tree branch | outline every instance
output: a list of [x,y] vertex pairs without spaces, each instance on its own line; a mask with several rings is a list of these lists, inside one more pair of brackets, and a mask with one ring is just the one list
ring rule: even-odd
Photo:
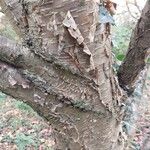
[[[118,107],[121,103],[122,94],[116,80],[115,81],[111,67],[112,62],[111,53],[111,44],[109,36],[109,26],[105,24],[100,24],[97,19],[99,9],[98,4],[93,1],[88,1],[82,6],[78,0],[72,5],[74,1],[73,0],[65,2],[61,0],[59,4],[52,1],[41,3],[37,1],[33,2],[27,0],[20,4],[14,5],[19,1],[17,0],[10,3],[12,10],[8,6],[7,0],[2,0],[3,3],[7,5],[9,11],[13,14],[12,16],[15,21],[15,14],[20,25],[19,28],[23,33],[23,41],[28,48],[25,48],[20,45],[12,43],[11,41],[2,42],[2,46],[0,50],[2,54],[0,59],[13,65],[20,68],[20,72],[27,78],[31,80],[40,78],[43,82],[42,83],[47,91],[50,89],[58,95],[65,97],[68,100],[75,104],[79,102],[83,103],[94,111],[103,111],[108,110],[111,112],[115,112]],[[88,12],[84,8],[90,6]],[[101,33],[101,28],[104,28],[103,33]],[[18,11],[20,11],[19,17],[17,15]],[[57,13],[53,13],[54,8]],[[21,21],[24,17],[25,21]],[[63,6],[60,9],[59,6]],[[2,47],[5,47],[5,51]],[[6,43],[11,43],[11,45]],[[33,81],[35,85],[35,80]],[[82,11],[82,13],[78,12]],[[37,86],[37,79],[36,84]]]
[[[78,134],[76,130],[73,125],[71,117],[73,117],[70,112],[74,112],[74,114],[77,114],[78,109],[73,109],[71,108],[72,106],[67,105],[62,102],[57,99],[59,99],[56,95],[50,94],[39,89],[35,86],[28,80],[25,80],[19,73],[16,69],[2,62],[0,62],[0,90],[1,90],[5,93],[17,99],[20,99],[31,106],[36,112],[47,120],[48,120],[50,124],[56,128],[57,128],[57,131],[61,132],[63,139],[64,138],[68,138],[70,137],[70,141],[72,141],[72,139],[71,138],[78,138]],[[73,129],[75,133],[71,136],[68,133],[72,131]],[[68,130],[64,130],[63,128],[64,127]],[[69,130],[69,125],[70,127],[73,126]],[[64,137],[64,133],[66,137]]]
[[0,81],[0,87],[2,91],[17,98],[23,99],[40,114],[50,121],[55,129],[56,129],[59,137],[56,141],[59,146],[54,149],[97,149],[99,144],[104,149],[115,149],[116,145],[122,147],[123,141],[119,123],[122,118],[122,109],[121,105],[122,101],[122,94],[115,78],[111,67],[112,63],[111,56],[111,41],[109,37],[110,32],[110,28],[109,24],[103,24],[99,23],[98,16],[99,8],[97,3],[93,1],[86,1],[84,3],[77,0],[41,1],[34,0],[34,1],[25,0],[17,5],[14,4],[20,0],[2,0],[3,2],[10,2],[9,8],[7,3],[6,4],[8,9],[12,14],[13,21],[17,15],[17,23],[19,23],[19,28],[23,36],[23,43],[27,48],[13,42],[4,38],[1,38],[0,52],[1,56],[0,59],[11,65],[1,64]]
[[137,2],[137,0],[134,0],[134,4],[137,8],[139,12],[139,13],[143,13],[142,12]]
[[118,72],[118,76],[121,87],[130,93],[132,93],[134,90],[135,84],[141,72],[144,68],[146,64],[146,60],[148,56],[150,53],[150,24],[149,26],[150,18],[150,12],[149,14],[150,6],[150,1],[148,0],[143,11],[140,19],[139,19],[136,27],[131,38],[131,39],[126,57],[120,68]]
[[131,16],[132,18],[137,19],[137,17],[133,15],[131,11],[127,0],[126,1],[126,5],[128,12]]
[[[63,70],[60,66],[53,64],[50,63],[44,60],[30,51],[29,49],[25,48],[18,44],[6,38],[2,37],[0,37],[0,53],[1,55],[0,60],[1,60],[19,68],[20,73],[26,78],[30,80],[35,85],[40,88],[44,91],[58,95],[63,98],[65,103],[68,103],[76,105],[79,101],[80,100],[85,106],[87,110],[100,111],[105,111],[105,109],[103,105],[100,101],[100,99],[97,87],[94,82],[86,78],[80,77],[82,76],[75,75],[70,72]],[[82,99],[81,96],[84,94],[91,95],[91,97],[86,97],[85,95]],[[89,82],[91,86],[86,86],[89,85]]]
[[[75,147],[80,150],[85,145],[90,145],[84,142],[86,136],[93,136],[97,137],[96,142],[93,138],[91,139],[95,141],[93,145],[102,144],[113,139],[113,140],[117,141],[117,137],[110,136],[110,132],[104,139],[103,134],[114,127],[114,133],[118,135],[120,130],[116,126],[116,118],[115,120],[110,117],[111,116],[106,113],[88,111],[84,111],[84,103],[80,102],[75,105],[65,104],[65,97],[61,97],[58,95],[44,91],[36,86],[31,82],[23,77],[18,71],[17,69],[2,62],[0,62],[0,90],[7,94],[12,96],[17,99],[20,99],[31,106],[36,112],[47,120],[51,125],[54,129],[55,136],[53,137],[56,139],[58,138],[59,140],[55,140],[58,142],[60,139],[59,138],[61,135],[62,144],[64,145],[59,145],[59,143],[55,143],[54,147],[65,149],[68,145],[70,146],[74,143],[76,143]],[[96,130],[98,132],[91,132],[91,129],[89,129],[89,126]],[[99,131],[99,124],[104,132]],[[90,120],[96,120],[96,123],[94,123]],[[87,141],[92,141],[89,137]],[[83,110],[79,109],[82,106]],[[79,133],[83,133],[80,136]],[[65,142],[67,139],[69,142]],[[111,123],[108,123],[108,119],[109,121]],[[103,121],[100,119],[103,118]],[[109,146],[103,145],[109,147]],[[84,124],[83,122],[84,119]]]
[[[4,47],[9,46],[8,50],[5,51],[1,49],[0,52],[4,56],[0,59],[22,69],[21,72],[25,77],[29,79],[38,78],[42,79],[44,85],[48,92],[50,88],[51,90],[61,97],[64,97],[66,104],[68,101],[74,104],[83,103],[85,107],[94,111],[103,111],[101,112],[109,111],[114,113],[119,112],[122,99],[122,93],[114,77],[111,66],[112,62],[111,53],[111,41],[109,37],[109,26],[105,24],[100,24],[97,19],[99,8],[97,3],[93,1],[87,1],[83,6],[77,1],[69,0],[66,2],[60,0],[60,4],[53,1],[47,2],[43,1],[42,5],[39,1],[34,2],[26,0],[25,3],[16,5],[14,4],[19,1],[16,0],[10,3],[12,10],[7,6],[9,11],[15,15],[11,15],[15,21],[15,16],[17,16],[20,25],[19,28],[23,33],[23,41],[28,48],[25,48],[20,45],[16,45],[11,42],[13,46],[11,48],[8,43],[11,41],[4,43]],[[2,0],[3,3],[8,5],[7,0]],[[31,81],[36,83],[36,85],[42,81]],[[25,69],[30,73],[23,73]],[[90,6],[88,10],[82,9]],[[54,8],[57,13],[53,13]],[[101,33],[101,28],[103,28],[103,33]],[[31,73],[31,77],[27,76]],[[16,15],[20,12],[19,16]],[[59,10],[59,6],[62,6]],[[27,18],[23,21],[21,20]],[[82,11],[82,13],[78,12]]]

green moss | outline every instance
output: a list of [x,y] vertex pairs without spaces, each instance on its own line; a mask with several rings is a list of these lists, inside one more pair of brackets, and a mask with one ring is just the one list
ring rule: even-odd
[[73,103],[73,106],[77,108],[79,108],[83,110],[91,110],[91,107],[83,101],[77,101]]
[[23,150],[28,149],[26,148],[30,146],[35,147],[33,148],[38,150],[38,146],[37,148],[38,143],[37,142],[36,137],[35,137],[31,135],[29,136],[30,135],[26,135],[23,133],[18,133],[16,136],[15,140],[15,144],[16,144],[19,150]]
[[80,0],[80,2],[79,6],[85,6],[85,0]]
[[3,104],[4,100],[5,102],[6,96],[6,95],[1,92],[0,93],[0,104],[4,105]]
[[11,25],[9,24],[5,26],[6,27],[0,30],[0,35],[1,35],[13,40],[18,40],[19,38],[15,31],[13,29]]
[[2,142],[12,143],[14,139],[9,135],[4,135],[1,141]]

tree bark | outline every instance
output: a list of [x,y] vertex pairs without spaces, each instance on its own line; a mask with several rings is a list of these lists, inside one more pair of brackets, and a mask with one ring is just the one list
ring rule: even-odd
[[93,0],[68,0],[64,1],[60,0],[55,1],[51,0],[26,0],[22,1],[16,0],[0,0],[1,6],[13,25],[15,30],[20,36],[22,43],[20,44],[0,36],[0,88],[3,92],[16,98],[24,101],[28,104],[51,124],[54,130],[54,134],[55,142],[54,149],[59,149],[63,150],[67,149],[76,150],[83,149],[88,150],[121,150],[124,146],[125,137],[122,131],[121,123],[123,115],[122,104],[125,99],[125,95],[120,88],[117,80],[112,70],[111,44],[110,31],[110,23],[99,23],[99,5]]
[[150,12],[150,1],[148,0],[142,12],[140,19],[139,19],[135,29],[134,29],[130,42],[127,54],[126,53],[126,57],[120,68],[118,72],[118,77],[120,85],[123,89],[127,91],[129,95],[132,94],[136,86],[136,83],[142,71],[145,67],[146,65],[147,59],[150,53]]

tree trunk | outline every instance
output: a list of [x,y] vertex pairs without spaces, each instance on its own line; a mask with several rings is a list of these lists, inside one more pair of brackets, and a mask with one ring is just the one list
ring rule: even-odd
[[139,77],[139,76],[146,65],[147,59],[150,53],[150,1],[148,0],[142,12],[142,14],[133,32],[130,42],[127,54],[126,53],[126,57],[118,72],[118,77],[120,85],[123,89],[127,91],[129,95],[133,92],[136,86],[135,85],[137,84],[135,84]]
[[3,92],[26,102],[36,111],[50,123],[54,130],[54,134],[55,142],[54,149],[67,150],[77,150],[81,149],[90,150],[123,150],[125,137],[122,131],[121,123],[123,114],[122,105],[125,99],[125,95],[120,88],[116,78],[112,70],[111,44],[110,31],[110,23],[99,23],[99,5],[93,0],[59,0],[55,1],[51,0],[26,0],[22,1],[16,0],[1,0],[0,2],[5,13],[8,17],[22,40],[22,44],[18,44],[4,37],[0,37],[0,88]]

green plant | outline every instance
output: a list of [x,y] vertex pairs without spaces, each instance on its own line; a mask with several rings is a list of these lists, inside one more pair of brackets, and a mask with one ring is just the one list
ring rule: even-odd
[[1,92],[0,93],[0,102],[5,100],[6,96],[6,95]]
[[133,29],[129,26],[117,25],[119,26],[114,26],[113,29],[113,53],[115,54],[115,58],[117,61],[121,61],[122,62],[124,60],[126,52],[128,48],[129,43],[132,30]]
[[31,148],[35,147],[33,148],[38,149],[37,139],[36,141],[35,137],[27,135],[26,135],[23,133],[18,133],[16,136],[15,140],[14,141],[18,148],[18,150],[26,150],[28,146],[29,147],[33,147]]
[[14,118],[13,117],[10,121],[10,125],[15,131],[18,127],[19,128],[20,125],[21,127],[21,123],[22,124],[20,119]]
[[14,100],[13,105],[16,109],[18,109],[24,112],[25,113],[35,115],[36,114],[32,108],[30,106],[23,102],[19,101],[15,101]]
[[6,135],[2,138],[1,142],[13,143],[13,139],[14,140],[10,135]]
[[82,109],[86,109],[84,110],[88,109],[89,106],[83,101],[78,101],[74,103],[74,107],[75,107]]

